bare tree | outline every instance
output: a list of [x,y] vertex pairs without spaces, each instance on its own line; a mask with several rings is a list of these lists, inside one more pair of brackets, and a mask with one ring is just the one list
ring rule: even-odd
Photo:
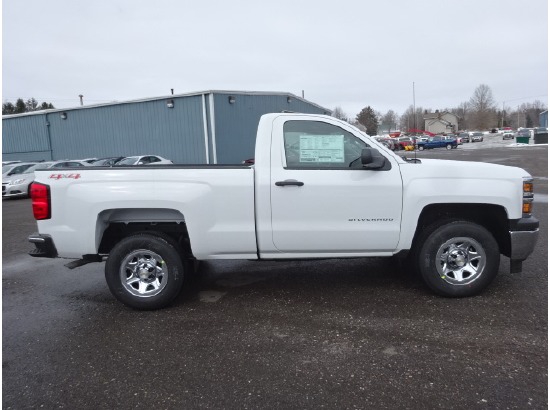
[[[424,109],[421,107],[416,107],[416,113],[413,106],[414,105],[410,105],[401,117],[399,122],[401,130],[405,130],[407,132],[414,129],[419,130],[424,130],[425,126],[423,118]],[[411,132],[417,132],[416,130]]]
[[498,120],[496,109],[496,105],[492,93],[492,91],[489,86],[485,84],[480,84],[475,90],[469,101],[469,105],[472,115],[472,122],[470,125],[478,129],[485,129],[497,126]]
[[349,120],[347,115],[342,109],[340,106],[336,106],[333,111],[332,116],[338,119],[343,120],[348,122]]
[[389,131],[394,130],[396,130],[398,126],[398,121],[399,117],[394,111],[390,109],[387,113],[381,116],[380,122],[380,126]]

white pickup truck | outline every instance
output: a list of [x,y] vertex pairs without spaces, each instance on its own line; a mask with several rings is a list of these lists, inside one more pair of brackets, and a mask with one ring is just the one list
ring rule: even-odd
[[538,235],[539,222],[531,214],[533,198],[533,178],[523,169],[492,164],[428,159],[410,160],[402,158],[346,122],[323,115],[276,113],[262,116],[258,127],[254,165],[177,165],[108,167],[89,167],[77,170],[51,169],[36,172],[36,179],[31,188],[32,205],[39,232],[30,236],[28,240],[36,246],[31,256],[74,258],[73,266],[104,259],[106,280],[113,295],[123,303],[137,309],[156,309],[169,305],[183,287],[183,277],[193,265],[189,261],[219,259],[286,259],[378,257],[405,256],[432,290],[443,296],[457,297],[474,295],[486,288],[498,273],[501,254],[510,257],[511,272],[521,272],[522,263],[533,251]]

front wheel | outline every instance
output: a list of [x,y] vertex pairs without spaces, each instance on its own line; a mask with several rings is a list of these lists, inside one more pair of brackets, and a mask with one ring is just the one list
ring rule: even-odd
[[437,294],[449,297],[464,297],[476,295],[481,292],[491,283],[498,273],[500,254],[497,242],[489,231],[478,224],[466,221],[452,221],[426,229],[420,241],[421,245],[417,257],[418,268],[425,283]]
[[108,286],[112,294],[121,302],[132,308],[140,310],[151,310],[163,308],[173,301],[180,291],[183,283],[183,262],[175,246],[162,237],[149,234],[137,234],[125,238],[115,245],[108,258],[105,267],[105,275]]
[[424,151],[424,147],[425,146],[422,145],[418,146],[418,150],[422,151],[423,149]]

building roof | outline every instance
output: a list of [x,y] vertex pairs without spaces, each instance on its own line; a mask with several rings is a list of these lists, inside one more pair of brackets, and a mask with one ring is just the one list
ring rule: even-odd
[[459,117],[455,114],[447,111],[443,111],[441,112],[429,113],[424,115],[423,118],[423,119],[427,120],[432,119],[437,119],[447,114],[455,116],[457,118]]
[[326,108],[303,98],[287,92],[252,91],[210,90],[196,92],[179,94],[172,94],[164,96],[154,97],[123,101],[115,101],[106,103],[86,105],[64,108],[59,108],[33,111],[17,114],[3,115],[1,119],[15,118],[19,118],[23,116],[36,115],[85,109],[120,105],[162,100],[167,100],[175,98],[188,97],[212,94],[256,95],[257,96],[267,95],[274,96],[272,95],[287,96],[302,101],[315,106],[332,114],[332,110]]

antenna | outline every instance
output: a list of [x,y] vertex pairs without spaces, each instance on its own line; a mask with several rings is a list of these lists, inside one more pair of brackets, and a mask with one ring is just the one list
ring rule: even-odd
[[[416,133],[417,128],[416,125],[416,114],[415,95],[415,84],[413,81],[413,123],[415,131],[415,135]],[[415,139],[415,145],[414,154],[415,164],[417,159],[417,154],[416,137]]]

